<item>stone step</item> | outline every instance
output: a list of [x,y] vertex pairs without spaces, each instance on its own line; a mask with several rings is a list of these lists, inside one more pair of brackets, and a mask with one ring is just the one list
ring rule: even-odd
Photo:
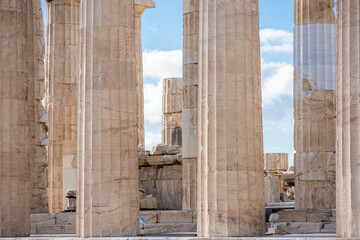
[[284,210],[279,212],[279,218],[278,222],[317,222],[321,223],[326,222],[335,222],[336,220],[336,210],[334,209],[307,209],[309,210],[303,209],[290,209],[288,210]]
[[148,224],[144,224],[143,228],[139,231],[141,235],[145,235],[151,233],[179,233],[184,232],[188,233],[192,232],[196,232],[196,223],[150,223]]
[[336,233],[336,223],[334,222],[323,223],[319,222],[290,222],[284,223],[286,222],[280,222],[282,223],[277,223],[277,227],[284,231],[285,233],[290,234],[304,234],[323,233]]

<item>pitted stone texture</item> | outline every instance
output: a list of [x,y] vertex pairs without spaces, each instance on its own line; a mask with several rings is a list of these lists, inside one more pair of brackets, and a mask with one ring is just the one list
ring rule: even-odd
[[264,167],[265,171],[280,172],[282,172],[287,171],[288,167],[288,154],[286,153],[266,153],[265,156]]
[[163,103],[162,110],[163,114],[162,141],[164,144],[173,145],[177,145],[182,146],[182,120],[183,98],[183,82],[182,78],[168,78],[163,80]]
[[268,203],[282,202],[280,200],[280,181],[278,177],[273,177],[270,175],[264,177],[265,196],[265,201],[266,205]]
[[139,182],[138,159],[138,103],[136,69],[137,64],[136,60],[135,13],[134,0],[115,0],[109,1],[96,0],[92,1],[81,1],[80,7],[81,17],[80,23],[81,41],[80,56],[81,66],[79,84],[80,90],[79,123],[78,172],[77,205],[77,237],[107,237],[136,236],[139,231]]
[[337,15],[337,45],[337,108],[337,145],[336,150],[337,154],[336,173],[336,184],[337,190],[336,194],[337,200],[337,237],[360,239],[360,164],[359,151],[360,135],[359,98],[360,68],[359,64],[360,56],[359,52],[360,44],[359,27],[360,29],[360,1],[354,0],[337,0]]
[[[49,182],[49,207],[51,212],[58,212],[66,210],[66,195],[64,194],[67,190],[65,181],[67,176],[63,176],[63,168],[65,155],[72,155],[75,162],[77,161],[77,132],[78,98],[79,53],[80,35],[79,28],[80,14],[79,10],[80,4],[79,0],[64,1],[60,0],[48,1],[47,43],[46,70],[46,80],[48,88],[47,105],[47,110],[49,114],[49,171],[50,175]],[[76,179],[72,179],[76,183]]]
[[199,134],[199,144],[197,185],[198,197],[197,201],[198,237],[262,236],[265,234],[264,209],[265,204],[264,195],[264,161],[262,127],[260,63],[259,14],[257,0],[222,1],[220,5],[218,0],[200,0],[200,19],[199,100],[198,126]]
[[295,0],[294,5],[295,17],[294,42],[294,147],[296,152],[294,157],[295,169],[295,205],[297,209],[304,208],[314,209],[321,208],[335,208],[335,165],[336,121],[335,80],[336,58],[335,15],[333,9],[335,5],[334,0]]
[[46,152],[41,146],[42,140],[46,139],[46,128],[40,120],[44,110],[40,102],[44,94],[44,73],[43,69],[44,49],[44,37],[42,13],[40,0],[20,0],[16,1],[4,0],[0,2],[0,81],[1,85],[0,94],[0,123],[1,141],[0,148],[0,182],[1,186],[0,193],[0,237],[15,237],[26,236],[30,234],[30,211],[47,211],[46,188]]
[[333,10],[335,6],[335,0],[296,0],[295,3],[295,16],[294,18],[296,26],[300,25],[309,24],[323,23],[328,24],[335,24],[335,14]]

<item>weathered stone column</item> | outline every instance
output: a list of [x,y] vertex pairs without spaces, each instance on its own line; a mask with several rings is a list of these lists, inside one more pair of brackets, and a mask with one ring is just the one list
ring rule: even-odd
[[[66,209],[65,203],[66,189],[71,183],[67,183],[71,178],[67,176],[67,172],[63,172],[63,165],[71,165],[76,169],[77,161],[77,127],[78,105],[79,52],[80,36],[79,29],[80,11],[80,0],[47,0],[48,11],[47,34],[46,78],[48,89],[47,106],[49,118],[49,202],[50,212],[59,212]],[[76,181],[71,184],[76,185]]]
[[136,75],[137,83],[138,105],[138,144],[145,146],[144,110],[144,102],[143,81],[143,69],[142,46],[141,30],[142,24],[142,15],[146,9],[151,8],[155,8],[155,2],[152,0],[135,0],[135,34],[136,56]]
[[81,65],[79,86],[80,112],[79,116],[78,179],[77,210],[77,237],[111,237],[136,235],[139,230],[139,172],[138,167],[137,92],[136,69],[135,25],[134,0],[93,0],[91,1],[81,1],[80,13],[81,49],[80,57]]
[[44,33],[43,14],[42,16],[41,0],[28,0],[27,21],[27,55],[29,90],[28,96],[29,100],[28,109],[27,108],[31,128],[30,132],[32,141],[30,155],[31,163],[30,167],[31,189],[31,213],[46,213],[49,211],[48,206],[48,196],[47,192],[48,182],[48,172],[47,149],[48,144],[47,127],[47,115],[42,101],[45,95],[44,53],[45,53]]
[[168,78],[163,80],[163,90],[162,113],[162,143],[169,145],[175,145],[182,146],[182,120],[183,98],[183,83],[182,78]]
[[43,85],[43,40],[42,17],[40,7],[40,0],[20,0],[16,1],[4,0],[0,2],[0,105],[0,136],[2,140],[0,147],[0,203],[0,237],[13,237],[26,236],[30,234],[30,214],[32,203],[31,198],[37,186],[33,186],[31,171],[36,169],[37,160],[36,156],[36,146],[40,145],[38,141],[40,134],[34,129],[40,120],[35,118],[38,113],[37,98],[41,93],[35,89]]
[[295,122],[294,133],[295,161],[295,182],[296,208],[303,209],[328,208],[335,208],[335,142],[336,137],[335,133],[336,113],[335,105],[336,65],[336,30],[334,9],[335,5],[334,0],[295,0],[294,56],[294,116]]
[[337,237],[360,239],[360,150],[359,146],[360,140],[360,105],[359,101],[360,81],[360,69],[359,65],[360,55],[359,51],[360,45],[360,2],[357,0],[337,0],[337,15],[338,19],[337,26],[337,45],[338,49],[337,56],[337,146],[336,150],[337,154],[337,190],[336,194],[337,198],[337,215],[336,219],[337,225]]
[[198,99],[198,86],[199,34],[199,0],[184,0],[183,3],[183,80],[183,98],[182,121],[182,158],[183,156],[182,200],[183,210],[196,210],[196,176],[198,148],[197,140],[197,121]]
[[265,234],[265,219],[263,145],[262,128],[260,50],[258,0],[225,1],[221,0],[200,0],[200,11],[199,88],[199,140],[197,204],[198,236],[202,237],[215,236],[260,236]]

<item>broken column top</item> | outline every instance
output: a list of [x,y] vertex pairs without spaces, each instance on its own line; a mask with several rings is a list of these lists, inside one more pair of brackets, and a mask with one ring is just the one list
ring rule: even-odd
[[147,9],[151,8],[155,8],[155,2],[152,0],[134,0],[135,8],[135,12],[136,14],[140,14],[140,15]]
[[294,20],[295,26],[309,24],[320,24],[318,23],[327,24],[335,24],[335,11],[334,13],[335,1],[333,0],[296,0],[295,3]]

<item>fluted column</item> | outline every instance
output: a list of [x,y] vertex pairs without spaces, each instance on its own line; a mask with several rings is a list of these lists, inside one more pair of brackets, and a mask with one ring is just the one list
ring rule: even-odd
[[143,69],[142,46],[142,39],[141,35],[142,23],[142,15],[146,9],[155,8],[155,2],[152,0],[135,0],[135,34],[136,56],[136,77],[137,85],[138,107],[138,144],[145,146],[145,139],[144,116],[144,102],[143,81]]
[[295,161],[295,182],[296,208],[303,209],[328,208],[335,208],[335,167],[336,157],[335,150],[336,133],[335,129],[336,119],[335,99],[336,77],[336,30],[334,9],[335,5],[334,0],[295,0],[294,56],[294,118],[295,122],[294,133]]
[[79,97],[80,101],[78,163],[77,228],[77,237],[111,237],[136,235],[139,230],[139,179],[138,162],[137,97],[134,0],[89,0],[81,2],[80,8],[81,16],[80,24],[81,38],[81,48],[80,59],[81,63]]
[[227,1],[223,0],[200,0],[200,11],[199,90],[199,145],[197,187],[198,194],[197,204],[198,236],[202,237],[215,236],[260,236],[265,234],[265,211],[264,192],[262,118],[261,97],[259,19],[258,0]]
[[48,172],[47,149],[48,144],[47,127],[47,115],[42,101],[45,95],[44,52],[45,54],[44,32],[43,15],[41,5],[41,0],[28,0],[27,3],[29,7],[27,11],[27,45],[27,55],[29,90],[29,96],[28,112],[31,129],[30,133],[32,141],[30,154],[31,162],[30,168],[31,188],[31,213],[45,213],[49,212],[48,205],[48,196],[47,192],[48,182]]
[[360,56],[359,50],[360,46],[360,2],[357,0],[337,0],[337,50],[338,48],[337,57],[337,145],[336,149],[337,155],[337,173],[336,184],[337,190],[336,194],[337,202],[337,215],[336,219],[337,225],[337,237],[360,239],[360,150],[359,146],[360,140],[360,105],[359,101],[360,81],[360,70],[359,66]]
[[49,117],[49,202],[50,212],[59,212],[66,209],[65,202],[65,197],[68,186],[76,186],[76,178],[71,179],[65,171],[63,174],[63,166],[69,162],[75,170],[77,163],[77,128],[78,102],[79,54],[80,35],[79,30],[79,16],[80,0],[48,0],[47,43],[47,55],[46,59],[47,63],[46,79],[48,88],[47,106]]
[[183,98],[182,121],[182,153],[183,157],[182,200],[183,210],[196,210],[196,173],[198,149],[197,138],[198,138],[197,131],[198,89],[198,87],[199,39],[199,0],[184,0],[183,3]]
[[37,113],[36,96],[39,92],[35,92],[36,87],[40,87],[43,80],[43,42],[40,38],[44,36],[41,27],[41,10],[39,13],[40,0],[20,0],[16,1],[4,0],[0,2],[0,105],[0,137],[1,141],[0,150],[0,237],[11,237],[26,236],[30,234],[30,222],[31,196],[33,191],[30,172],[37,159],[35,159],[38,136],[34,128],[39,121],[35,121],[35,114]]

